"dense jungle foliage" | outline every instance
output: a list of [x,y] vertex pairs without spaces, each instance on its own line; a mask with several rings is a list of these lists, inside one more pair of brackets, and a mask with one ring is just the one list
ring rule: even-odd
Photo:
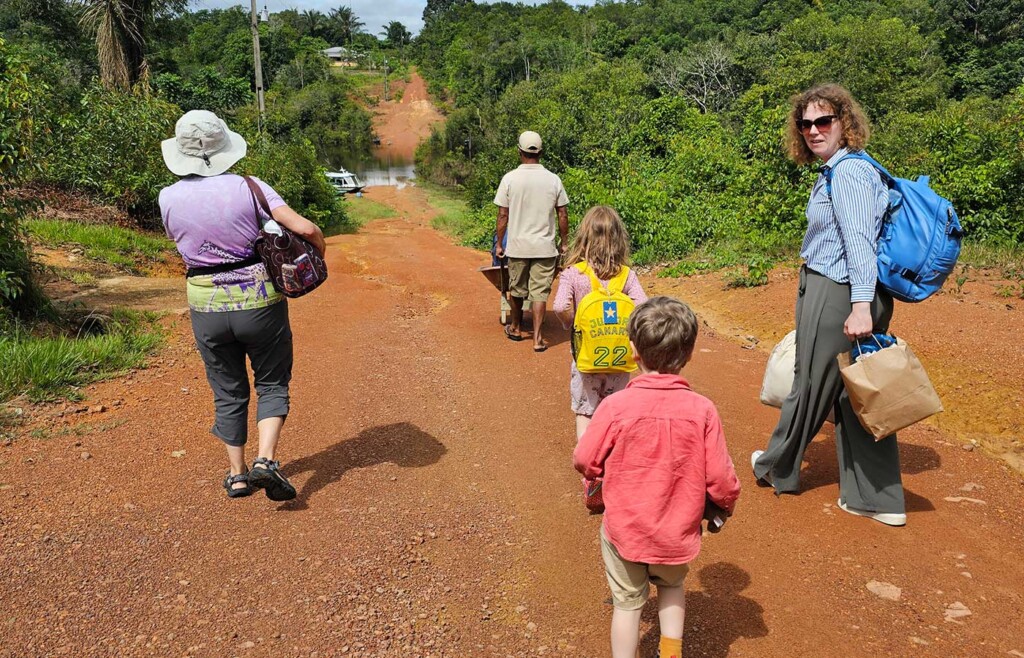
[[0,318],[37,313],[46,304],[32,283],[30,259],[20,224],[32,204],[12,192],[28,181],[74,191],[123,208],[143,226],[159,226],[156,199],[160,189],[176,180],[161,161],[159,142],[173,135],[175,121],[186,110],[201,108],[215,111],[249,141],[249,155],[234,169],[266,179],[296,209],[325,228],[346,224],[345,208],[323,176],[325,154],[329,149],[367,150],[372,140],[370,114],[354,100],[361,77],[347,69],[332,66],[320,50],[341,44],[361,53],[360,68],[371,68],[386,55],[399,62],[409,44],[409,33],[400,22],[385,26],[383,41],[363,30],[364,25],[348,6],[330,12],[285,10],[259,23],[267,113],[262,127],[255,107],[253,48],[248,8],[187,12],[188,0],[4,0],[0,5],[0,219]]
[[678,258],[701,251],[732,262],[791,255],[805,226],[803,211],[816,171],[791,165],[781,149],[790,96],[826,80],[847,85],[873,120],[874,134],[868,150],[897,176],[931,175],[933,187],[953,201],[972,240],[1019,246],[1024,236],[1024,0],[841,0],[637,0],[574,8],[558,0],[539,6],[475,3],[470,0],[429,0],[416,46],[421,71],[448,106],[448,121],[418,152],[418,174],[439,183],[465,188],[477,215],[464,236],[468,242],[488,247],[494,221],[493,193],[502,174],[518,164],[514,139],[524,129],[538,130],[545,141],[545,165],[560,174],[570,196],[574,222],[594,203],[616,206],[630,227],[637,262]]

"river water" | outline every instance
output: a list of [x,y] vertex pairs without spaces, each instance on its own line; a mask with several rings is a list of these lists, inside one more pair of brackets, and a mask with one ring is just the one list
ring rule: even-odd
[[401,154],[397,154],[386,148],[382,149],[373,149],[370,153],[356,154],[338,151],[327,155],[329,164],[333,169],[344,168],[353,173],[367,186],[392,186],[401,189],[412,183],[415,177],[413,158]]

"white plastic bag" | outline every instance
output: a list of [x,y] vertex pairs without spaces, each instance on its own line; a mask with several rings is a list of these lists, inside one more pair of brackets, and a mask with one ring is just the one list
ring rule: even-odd
[[795,341],[796,331],[792,330],[773,348],[768,360],[760,393],[760,402],[766,405],[779,408],[792,389],[794,381],[795,357]]
[[[767,363],[760,394],[760,402],[771,407],[781,408],[783,402],[790,393],[794,384],[795,372],[796,332],[792,330],[773,348]],[[830,410],[826,420],[834,423],[834,410]]]

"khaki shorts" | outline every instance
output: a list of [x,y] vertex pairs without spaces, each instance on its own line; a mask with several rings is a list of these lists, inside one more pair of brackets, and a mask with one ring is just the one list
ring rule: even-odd
[[557,257],[543,258],[519,258],[509,257],[510,294],[514,297],[532,302],[546,302],[550,294],[555,274]]
[[614,608],[625,610],[637,610],[643,607],[650,595],[650,582],[660,587],[681,587],[689,569],[689,564],[670,565],[637,563],[625,560],[607,538],[602,525],[600,533],[602,554],[606,571],[606,575],[612,594]]

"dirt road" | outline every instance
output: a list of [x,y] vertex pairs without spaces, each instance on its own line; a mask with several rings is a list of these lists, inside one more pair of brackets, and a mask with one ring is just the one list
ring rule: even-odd
[[[475,270],[486,259],[432,231],[422,190],[373,188],[368,196],[399,210],[399,218],[373,222],[356,234],[331,238],[328,259],[332,279],[316,294],[289,304],[296,344],[293,403],[280,455],[300,494],[295,502],[277,505],[260,496],[229,501],[220,486],[225,461],[222,446],[210,435],[211,397],[184,316],[172,323],[170,347],[145,371],[89,388],[84,403],[53,409],[48,423],[0,449],[0,656],[495,656],[606,656],[609,607],[597,541],[600,518],[586,514],[570,459],[574,441],[568,397],[568,346],[553,317],[546,333],[555,346],[544,355],[504,338],[498,325],[498,295]],[[895,530],[836,510],[837,472],[833,443],[825,434],[809,448],[802,495],[778,498],[755,486],[748,467],[750,451],[763,446],[778,414],[756,402],[765,355],[703,329],[693,363],[683,372],[697,389],[717,402],[744,490],[737,513],[721,534],[708,538],[688,580],[687,657],[1024,656],[1023,480],[1003,465],[933,427],[919,426],[900,435],[910,522]],[[653,608],[644,613],[644,656],[654,655]]]
[[[65,430],[19,440],[0,451],[3,655],[121,655],[606,656],[607,595],[597,549],[598,518],[585,514],[569,459],[574,440],[567,396],[568,351],[564,333],[550,327],[555,348],[541,355],[503,338],[497,322],[497,296],[476,271],[481,255],[455,246],[427,226],[421,191],[377,189],[370,195],[407,213],[408,218],[377,221],[356,235],[332,238],[329,256],[332,278],[322,291],[290,305],[297,346],[292,412],[281,455],[300,493],[295,503],[274,506],[261,496],[229,502],[219,488],[223,450],[209,434],[210,396],[183,320],[174,329],[172,346],[149,371],[91,388],[86,406],[104,405],[107,411],[68,413]],[[927,428],[904,433],[903,455],[910,515],[906,529],[891,529],[835,510],[836,468],[833,447],[824,437],[809,449],[803,496],[778,498],[754,486],[746,461],[769,433],[776,414],[755,401],[764,356],[704,332],[688,374],[696,388],[718,402],[744,489],[738,514],[720,535],[708,539],[690,579],[686,644],[690,656],[1004,656],[1024,649],[1021,481],[1001,465]],[[900,587],[899,601],[882,599],[867,588],[873,580]],[[962,603],[972,615],[946,620]]]

